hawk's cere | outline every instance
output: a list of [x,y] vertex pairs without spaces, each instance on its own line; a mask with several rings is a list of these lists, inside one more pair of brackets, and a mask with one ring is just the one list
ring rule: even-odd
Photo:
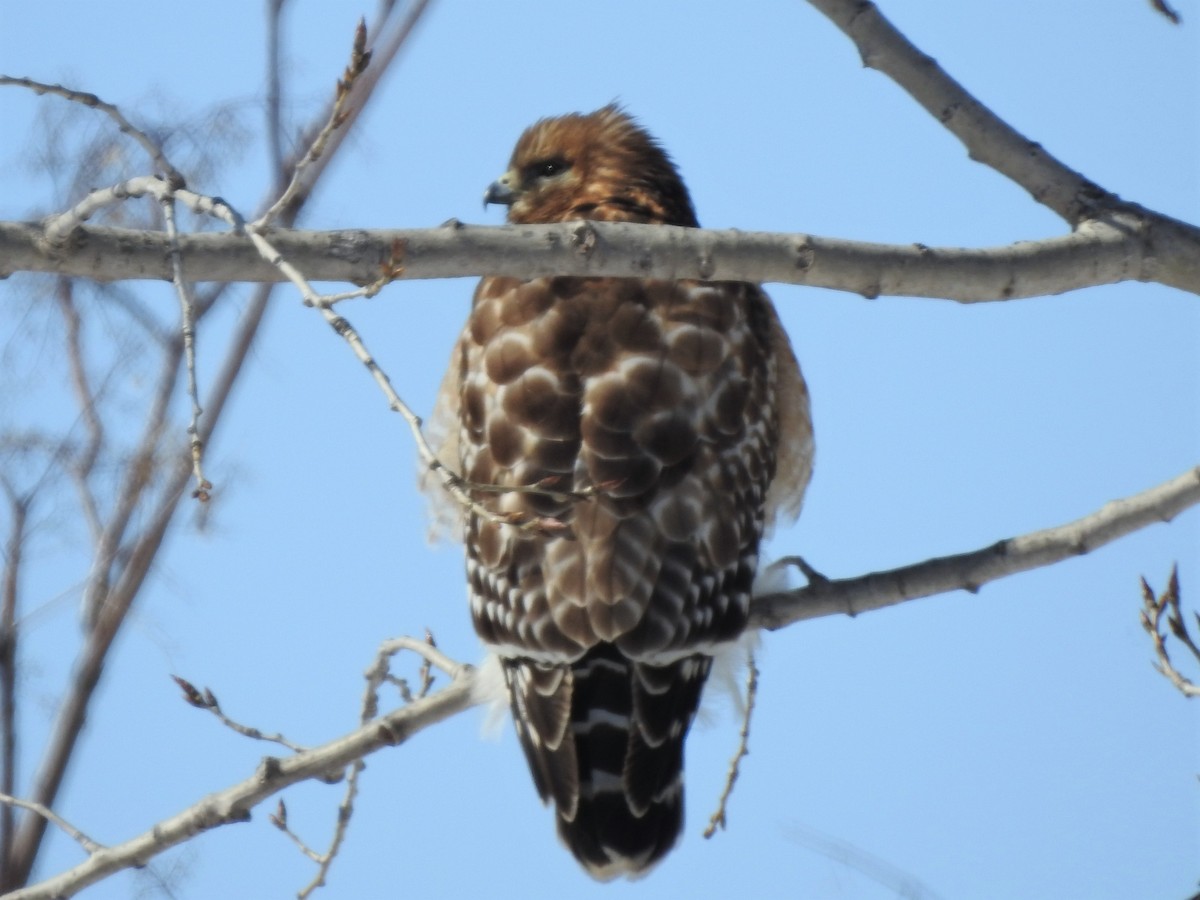
[[[455,419],[440,458],[475,485],[530,488],[522,491],[473,490],[474,500],[506,521],[550,523],[549,527],[522,528],[467,510],[463,524],[472,619],[480,636],[500,658],[519,738],[541,798],[555,803],[559,836],[594,878],[643,874],[675,844],[683,819],[683,745],[716,651],[745,628],[763,529],[779,515],[795,516],[811,472],[812,444],[807,391],[786,336],[763,290],[751,283],[567,277],[486,277],[480,282],[434,417]],[[520,136],[507,172],[488,188],[484,201],[508,204],[511,223],[545,223],[587,219],[698,227],[689,195],[667,153],[621,109],[611,104],[591,114],[542,119]]]

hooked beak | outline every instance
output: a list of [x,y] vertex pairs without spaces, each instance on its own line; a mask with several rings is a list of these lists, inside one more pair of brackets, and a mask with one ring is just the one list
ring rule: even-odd
[[488,186],[484,194],[483,201],[484,208],[493,203],[509,206],[516,200],[517,194],[512,185],[512,173],[506,173]]

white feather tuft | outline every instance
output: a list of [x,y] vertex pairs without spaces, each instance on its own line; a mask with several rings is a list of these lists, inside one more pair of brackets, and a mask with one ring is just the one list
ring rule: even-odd
[[495,653],[487,652],[478,667],[474,684],[472,688],[472,697],[478,703],[484,705],[484,715],[481,727],[481,737],[492,740],[499,738],[510,709],[510,698],[501,663],[500,657]]
[[760,565],[751,589],[751,597],[758,597],[773,593],[785,592],[795,587],[792,576],[795,569],[794,563],[786,559]]
[[748,629],[737,640],[714,647],[712,668],[702,696],[697,721],[706,727],[720,718],[720,707],[727,702],[732,708],[734,716],[740,719],[744,717],[746,708],[745,689],[747,666],[752,654],[756,659],[761,653],[761,629]]

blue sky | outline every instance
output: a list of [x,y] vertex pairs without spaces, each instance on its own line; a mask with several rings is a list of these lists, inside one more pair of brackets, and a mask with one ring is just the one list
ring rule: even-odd
[[[679,849],[645,882],[594,887],[556,842],[511,732],[483,741],[476,710],[370,759],[349,840],[322,896],[667,897],[1184,898],[1200,878],[1200,717],[1151,667],[1151,648],[1137,621],[1140,574],[1160,585],[1178,560],[1186,599],[1200,607],[1200,513],[1194,510],[1082,558],[990,585],[859,617],[808,622],[765,637],[759,710],[725,834],[701,839],[738,727],[727,713],[696,729],[688,745],[688,824]],[[854,46],[804,2],[573,4],[447,0],[435,4],[302,220],[307,228],[434,226],[449,218],[498,224],[501,212],[478,207],[521,130],[538,117],[621,101],[666,145],[683,171],[703,225],[969,248],[1062,234],[1063,225],[1006,179],[966,158],[961,146],[893,83],[860,65]],[[59,811],[102,843],[117,843],[250,772],[264,751],[179,701],[170,673],[210,686],[231,716],[315,745],[354,726],[364,669],[382,638],[431,628],[448,654],[476,660],[457,547],[428,547],[410,437],[356,362],[318,317],[283,290],[207,463],[219,492],[204,532],[182,521],[109,665]],[[1154,285],[1123,284],[1051,298],[973,306],[770,285],[811,387],[819,457],[801,521],[775,536],[774,553],[800,553],[828,576],[844,577],[983,546],[1001,538],[1065,522],[1181,473],[1200,457],[1200,311],[1195,297]],[[1110,191],[1188,221],[1200,220],[1200,21],[1189,3],[1177,29],[1138,0],[941,4],[885,0],[882,10],[921,48],[1015,127]],[[140,122],[203,113],[232,99],[245,133],[240,158],[194,185],[252,211],[266,183],[261,121],[264,12],[255,4],[53,3],[0,5],[0,71],[94,90]],[[224,828],[84,896],[152,895],[160,877],[178,898],[292,896],[312,868],[268,822],[263,808],[252,823]],[[474,283],[465,280],[402,283],[344,309],[411,405],[427,412]],[[75,588],[82,576],[67,503],[44,512],[29,582],[23,751],[27,775],[78,635]],[[288,114],[300,124],[324,101],[343,66],[360,6],[297,2],[287,24]],[[3,399],[9,416],[64,416],[53,339],[13,342],[38,320],[11,298],[29,282],[12,278],[0,303],[5,357],[22,392]],[[59,101],[0,90],[0,219],[50,209],[53,188],[25,168],[36,113]],[[316,846],[327,836],[341,789],[310,784],[285,793],[292,825]],[[213,374],[237,298],[200,338],[200,382]],[[55,834],[40,871],[47,875],[79,860],[77,847]],[[840,860],[830,841],[886,862],[875,878]],[[146,304],[175,306],[167,285],[137,286]]]

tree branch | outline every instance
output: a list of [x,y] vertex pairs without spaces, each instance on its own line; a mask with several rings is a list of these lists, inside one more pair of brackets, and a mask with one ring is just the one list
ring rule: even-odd
[[827,17],[855,43],[864,65],[888,76],[965,145],[971,159],[986,165],[1027,189],[1034,200],[1045,205],[1074,226],[1093,215],[1098,203],[1112,203],[1117,199],[1069,167],[994,114],[893,26],[874,3],[857,0],[809,0],[810,4]]
[[278,744],[293,752],[304,752],[308,747],[294,743],[278,732],[265,732],[255,727],[245,725],[229,717],[224,711],[212,691],[207,688],[202,692],[185,679],[173,675],[172,678],[182,690],[185,702],[196,708],[207,710],[225,726],[239,735],[255,740]]
[[[1130,280],[1155,281],[1200,295],[1200,228],[1156,216],[1134,230],[1100,222],[1084,223],[1074,234],[994,248],[970,249],[867,243],[815,236],[598,222],[498,227],[463,225],[455,221],[438,229],[268,231],[270,242],[311,280],[369,284],[399,263],[396,280],[491,275],[522,277],[549,275],[686,278],[803,284],[857,293],[864,296],[899,295],[976,302],[1035,297]],[[171,279],[170,240],[163,233],[81,225],[59,247],[49,243],[39,223],[0,222],[0,277],[19,271],[52,272],[101,280]],[[261,256],[247,235],[195,233],[178,236],[192,278],[216,281],[280,282],[286,276]]]
[[1129,498],[1113,501],[1090,515],[1064,525],[1011,538],[972,552],[933,559],[922,563],[845,580],[815,580],[802,589],[756,597],[751,614],[752,626],[775,630],[795,622],[835,614],[855,615],[915,599],[960,589],[976,592],[983,584],[1016,573],[1048,565],[1086,553],[1155,522],[1168,521],[1189,507],[1200,503],[1200,465],[1167,482]]
[[16,797],[6,792],[0,792],[0,805],[3,805],[6,811],[13,807],[25,809],[55,825],[83,847],[86,852],[93,854],[104,849],[102,845],[90,838],[83,832],[43,805],[38,803],[24,800]]
[[74,281],[61,277],[56,284],[56,298],[64,320],[67,357],[73,388],[88,437],[85,445],[76,455],[70,468],[80,496],[80,505],[94,543],[99,541],[104,531],[95,494],[92,489],[91,476],[105,442],[104,427],[97,408],[97,393],[92,390],[87,373],[82,342],[82,323],[74,298]]
[[[1143,628],[1150,636],[1154,647],[1156,659],[1155,668],[1165,677],[1188,699],[1200,697],[1200,686],[1180,672],[1169,656],[1167,629],[1178,643],[1191,654],[1194,661],[1200,663],[1200,647],[1190,633],[1182,611],[1177,567],[1173,567],[1166,589],[1158,597],[1143,576],[1141,581],[1143,606],[1140,617]],[[1197,625],[1200,626],[1200,616],[1196,616]]]

